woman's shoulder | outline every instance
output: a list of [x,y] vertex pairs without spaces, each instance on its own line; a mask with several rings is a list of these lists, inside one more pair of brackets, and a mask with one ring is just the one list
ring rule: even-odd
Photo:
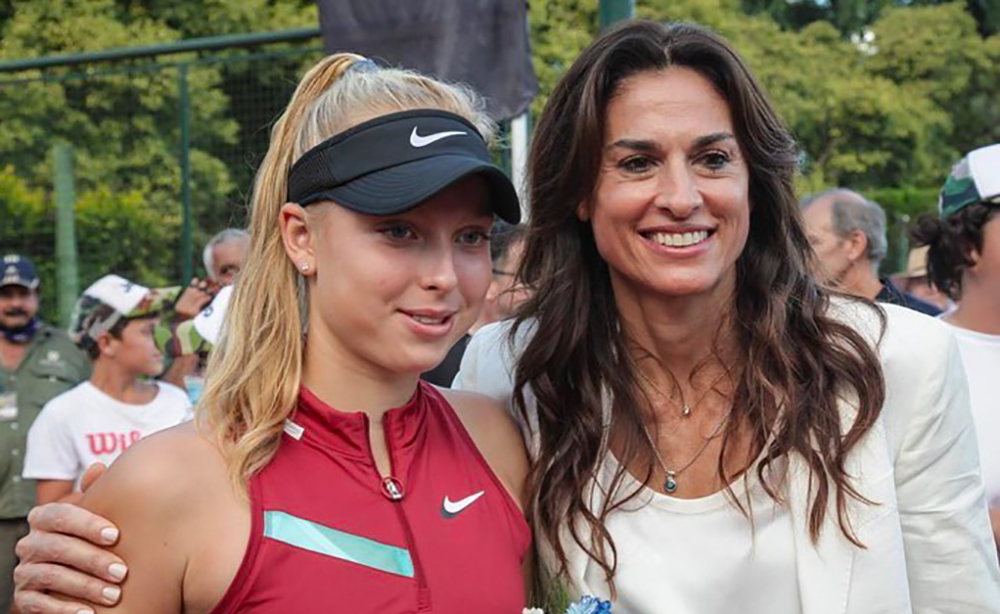
[[874,307],[860,302],[845,300],[831,302],[831,315],[851,326],[871,342],[878,355],[885,383],[886,395],[882,416],[897,456],[906,440],[912,438],[921,425],[937,423],[946,414],[950,423],[957,428],[964,428],[968,411],[967,385],[955,335],[946,324],[932,317],[901,306],[887,304]]
[[138,442],[126,451],[85,495],[82,505],[115,524],[120,531],[121,538],[113,550],[129,564],[129,582],[124,590],[120,609],[126,612],[158,612],[177,611],[177,604],[183,602],[185,611],[209,611],[222,597],[233,580],[247,547],[251,523],[249,506],[232,485],[223,453],[212,441],[189,423],[154,434]]
[[479,393],[459,390],[438,389],[446,401],[450,404],[478,450],[492,470],[501,480],[516,499],[520,502],[525,478],[528,470],[528,463],[521,435],[511,416],[501,402]]
[[935,318],[902,306],[890,304],[872,304],[841,298],[831,300],[829,313],[833,318],[849,326],[859,333],[877,350],[885,373],[887,386],[902,383],[895,380],[901,378],[905,381],[924,372],[939,371],[948,365],[952,347],[955,343],[954,334],[947,325]]
[[187,510],[193,509],[192,501],[202,499],[206,489],[217,489],[224,485],[228,475],[221,451],[190,422],[155,433],[133,444],[88,491],[81,504],[113,520],[153,515],[167,519],[182,518]]
[[489,396],[477,392],[442,388],[436,388],[439,392],[452,407],[470,434],[479,434],[489,439],[498,438],[509,441],[516,437],[520,442],[520,436],[512,419],[500,401]]

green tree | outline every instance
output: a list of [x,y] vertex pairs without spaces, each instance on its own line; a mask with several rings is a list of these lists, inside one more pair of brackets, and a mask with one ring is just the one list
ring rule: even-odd
[[934,136],[941,144],[928,164],[937,170],[930,175],[936,180],[942,179],[949,163],[972,148],[1000,140],[1000,75],[1000,34],[984,41],[978,35],[975,22],[960,2],[933,6],[889,9],[871,26],[877,51],[868,58],[867,67],[875,74],[894,81],[902,87],[907,97],[924,99],[935,105],[948,119],[945,125],[935,127],[937,132]]
[[591,0],[559,0],[546,2],[530,2],[528,19],[530,28],[532,61],[539,83],[539,92],[531,107],[531,112],[536,116],[540,113],[557,81],[585,47],[592,42],[598,31],[597,1]]
[[[111,191],[105,188],[82,191],[75,204],[76,228],[81,286],[85,287],[107,273],[113,272],[143,284],[153,286],[174,284],[177,280],[161,265],[174,259],[175,250],[173,244],[180,222],[178,214],[166,214],[152,205],[140,191]],[[31,188],[9,167],[0,168],[0,229],[0,253],[19,253],[34,259],[41,280],[42,316],[50,321],[55,321],[57,310],[56,298],[55,213],[51,199],[45,190]]]
[[[895,7],[904,8],[946,4],[950,0],[803,0],[792,2],[785,0],[741,0],[742,8],[750,14],[764,13],[770,16],[784,28],[798,29],[817,21],[825,21],[834,25],[844,36],[858,34],[881,17],[884,11]],[[988,36],[1000,32],[1000,4],[994,0],[965,0],[961,5],[975,19],[977,30],[981,36]]]
[[[147,66],[137,66],[132,69],[75,79],[61,71],[49,71],[42,80],[3,82],[0,100],[0,160],[14,165],[20,175],[33,185],[47,186],[51,180],[48,152],[54,139],[62,138],[73,144],[77,158],[78,182],[83,189],[137,190],[166,214],[176,209],[179,190],[179,111],[178,70],[149,70]],[[17,57],[175,40],[176,34],[167,27],[145,18],[126,24],[116,20],[116,6],[109,0],[66,2],[62,0],[34,0],[28,3],[17,3],[15,15],[5,23],[0,57]],[[228,101],[221,91],[219,70],[200,66],[189,71],[192,125],[202,134],[204,147],[235,141],[237,125],[227,118]],[[206,198],[220,199],[232,188],[226,166],[203,150],[191,152],[201,163],[193,167],[194,180]]]
[[[179,71],[175,63],[195,61],[186,72],[190,95],[191,170],[196,246],[221,227],[241,223],[255,166],[267,145],[269,126],[286,102],[299,73],[320,54],[299,54],[253,62],[246,50],[237,49],[219,53],[230,57],[228,62],[205,62],[191,54],[39,72],[0,75],[0,164],[10,164],[28,185],[47,191],[51,182],[49,151],[52,141],[61,137],[74,145],[78,190],[110,194],[137,193],[166,219],[178,216],[181,193]],[[0,3],[0,58],[7,59],[168,42],[199,36],[265,31],[316,25],[315,3],[305,0],[213,0],[201,3],[180,3],[170,0],[17,0]],[[178,260],[173,256],[159,264],[161,272],[177,276]],[[270,47],[270,51],[288,51],[288,45]],[[176,250],[176,233],[167,243]]]

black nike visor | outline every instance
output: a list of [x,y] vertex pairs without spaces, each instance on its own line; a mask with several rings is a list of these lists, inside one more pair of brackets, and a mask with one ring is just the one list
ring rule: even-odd
[[493,213],[504,221],[515,224],[521,220],[520,205],[514,186],[503,171],[493,164],[485,141],[476,128],[465,118],[445,111],[421,109],[388,114],[362,123],[332,137],[306,152],[291,168],[288,181],[288,201],[304,206],[321,201],[330,201],[360,213],[375,215],[391,215],[411,209],[463,178],[477,174],[486,178]]

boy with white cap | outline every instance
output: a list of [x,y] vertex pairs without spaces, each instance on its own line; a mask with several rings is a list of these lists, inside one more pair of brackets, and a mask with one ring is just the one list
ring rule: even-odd
[[147,379],[159,374],[163,368],[163,357],[154,340],[154,331],[162,311],[177,298],[180,288],[151,290],[115,275],[107,275],[91,285],[77,301],[69,331],[71,339],[90,356],[93,372],[89,380],[53,399],[45,406],[29,432],[23,477],[37,480],[37,499],[39,503],[54,501],[70,494],[87,467],[96,462],[109,464],[140,438],[180,423],[187,415],[188,401],[184,392],[175,386]]
[[972,408],[979,444],[982,471],[990,507],[994,536],[1000,547],[1000,447],[995,443],[1000,432],[1000,320],[1000,143],[970,151],[953,169],[940,192],[939,215],[922,217],[912,236],[917,243],[929,246],[927,264],[929,277],[933,284],[958,304],[955,308],[940,316],[955,332],[968,378]]

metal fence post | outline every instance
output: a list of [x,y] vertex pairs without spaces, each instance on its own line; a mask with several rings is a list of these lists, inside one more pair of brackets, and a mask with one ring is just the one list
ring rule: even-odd
[[186,286],[192,277],[193,257],[190,182],[190,153],[189,124],[190,99],[187,76],[188,64],[181,64],[179,68],[180,138],[180,149],[182,220],[180,255],[181,261],[182,284]]
[[79,289],[74,220],[74,207],[75,197],[72,152],[70,144],[61,140],[55,142],[52,149],[53,161],[53,178],[56,219],[57,299],[59,319],[62,326],[68,326]]
[[604,30],[618,21],[630,19],[634,16],[634,0],[599,0],[599,21],[601,30]]

